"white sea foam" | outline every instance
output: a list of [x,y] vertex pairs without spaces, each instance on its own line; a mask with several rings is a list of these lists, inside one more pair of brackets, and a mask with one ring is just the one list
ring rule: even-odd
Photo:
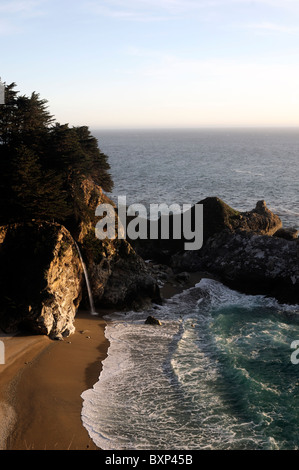
[[299,313],[299,306],[291,304],[283,304],[279,302],[274,298],[263,295],[246,295],[240,292],[231,289],[225,286],[221,283],[212,279],[205,278],[195,285],[208,295],[200,301],[203,304],[207,300],[212,307],[225,306],[231,306],[236,305],[244,308],[263,307],[267,307],[285,311],[286,312]]
[[[149,312],[130,312],[124,317],[121,313],[111,316],[105,331],[110,345],[100,378],[93,388],[83,393],[82,421],[95,443],[102,449],[232,449],[236,448],[269,449],[281,445],[277,436],[270,439],[267,426],[271,425],[275,429],[275,412],[272,405],[285,407],[286,394],[297,394],[291,382],[288,388],[281,381],[277,372],[283,363],[279,354],[290,350],[286,338],[294,333],[294,327],[286,321],[276,321],[271,314],[280,316],[284,308],[274,300],[261,296],[247,296],[234,291],[211,279],[203,279],[197,286],[177,295],[151,312],[162,321],[162,326],[145,325],[144,321]],[[298,306],[294,306],[292,312],[298,311]],[[274,375],[266,372],[272,368]],[[271,422],[265,417],[271,416]]]
[[[195,288],[172,299],[152,313],[163,321],[163,329],[142,325],[148,313],[117,315],[110,319],[106,331],[110,346],[99,381],[92,390],[85,391],[82,415],[84,424],[97,444],[105,449],[130,448],[208,448],[298,448],[297,425],[299,418],[298,369],[290,363],[290,345],[293,339],[299,339],[298,306],[281,305],[276,300],[260,296],[248,296],[232,291],[219,283],[206,279]],[[299,135],[297,131],[230,131],[229,138],[226,132],[205,130],[177,131],[100,132],[99,137],[101,149],[108,155],[114,184],[112,199],[126,193],[128,203],[171,203],[197,202],[208,196],[217,196],[233,207],[242,211],[254,209],[257,200],[264,199],[270,209],[280,216],[284,226],[298,227],[298,185],[296,177]],[[284,436],[282,425],[285,421],[287,432]]]

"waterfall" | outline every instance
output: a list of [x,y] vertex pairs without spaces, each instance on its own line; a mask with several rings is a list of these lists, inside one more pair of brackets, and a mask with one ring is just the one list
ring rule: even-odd
[[75,240],[74,241],[75,245],[77,249],[79,256],[83,269],[84,274],[87,288],[90,306],[91,314],[93,315],[97,315],[97,312],[95,311],[92,293],[89,281],[87,269],[81,254],[81,252]]

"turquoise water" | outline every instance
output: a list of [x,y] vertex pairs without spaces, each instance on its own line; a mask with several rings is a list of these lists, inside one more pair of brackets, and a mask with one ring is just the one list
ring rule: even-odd
[[291,343],[299,338],[298,306],[279,305],[275,300],[259,296],[247,296],[231,290],[215,280],[204,279],[194,288],[174,297],[161,307],[157,307],[153,312],[163,323],[162,327],[144,325],[147,312],[143,314],[131,312],[124,317],[117,314],[109,320],[106,335],[110,342],[109,354],[103,365],[103,370],[98,383],[83,394],[84,403],[82,413],[83,422],[96,444],[105,449],[169,449],[194,450],[209,449],[299,449],[299,366],[291,363]]
[[[260,296],[248,296],[231,290],[216,281],[204,279],[194,288],[172,298],[164,306],[157,306],[150,312],[115,314],[109,319],[105,333],[111,344],[99,380],[92,389],[83,393],[82,421],[95,443],[103,449],[190,450],[213,449],[299,449],[299,365],[293,364],[291,358],[293,341],[299,340],[299,306],[279,305],[276,300]],[[101,131],[98,136],[101,149],[108,154],[115,186],[112,196],[117,202],[117,195],[127,195],[127,203],[194,203],[208,196],[218,196],[236,209],[251,210],[261,198],[281,217],[285,226],[299,227],[298,191],[299,183],[298,164],[299,132],[294,130],[195,131]],[[162,327],[145,325],[144,320],[151,313],[162,321]]]

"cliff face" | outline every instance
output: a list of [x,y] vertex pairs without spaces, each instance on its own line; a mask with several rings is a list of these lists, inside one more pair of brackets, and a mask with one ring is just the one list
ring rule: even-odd
[[[129,243],[125,240],[116,238],[112,239],[99,240],[95,235],[95,228],[99,218],[94,215],[96,207],[101,204],[109,204],[115,207],[114,203],[102,192],[101,188],[86,180],[84,183],[83,192],[85,200],[88,204],[91,210],[88,220],[79,223],[76,230],[74,231],[74,235],[82,251],[87,268],[94,299],[95,306],[111,306],[135,308],[141,308],[153,300],[160,302],[160,295],[156,280],[151,275],[143,259],[137,254]],[[118,230],[117,218],[113,218],[111,222],[115,223],[116,234]]]
[[114,202],[105,194],[100,186],[94,183],[92,179],[86,178],[80,183],[80,197],[84,206],[90,208],[84,212],[84,219],[81,217],[77,219],[73,217],[69,224],[66,225],[76,241],[81,245],[83,244],[86,237],[93,238],[96,224],[98,219],[95,215],[96,208],[101,204],[109,204],[115,207]]
[[129,243],[125,240],[116,240],[102,242],[98,240],[93,240],[93,245],[94,255],[92,255],[88,244],[83,245],[83,248],[87,262],[94,299],[95,306],[117,306],[121,308],[126,307],[137,309],[145,307],[153,301],[160,302],[160,294],[156,279],[153,278],[144,261],[133,249]]
[[45,221],[33,221],[0,227],[0,327],[6,331],[15,331],[20,328],[26,328],[33,332],[57,338],[70,335],[74,330],[74,319],[82,298],[89,309],[86,287],[82,265],[75,242],[80,248],[88,273],[94,300],[95,307],[110,306],[125,308],[142,308],[153,300],[160,301],[160,294],[156,281],[149,272],[144,261],[137,255],[126,240],[98,240],[95,235],[95,226],[98,219],[94,216],[97,205],[104,203],[114,204],[103,193],[101,188],[88,179],[81,184],[82,199],[90,209],[84,220],[70,221],[68,228],[58,224]]
[[[144,261],[126,240],[116,238],[100,240],[95,235],[95,229],[98,218],[94,216],[97,205],[104,203],[115,204],[90,180],[84,180],[81,185],[82,199],[89,209],[83,220],[71,220],[66,226],[44,221],[34,221],[0,227],[0,327],[6,331],[15,331],[23,326],[31,331],[57,338],[70,335],[74,330],[74,319],[81,300],[89,309],[82,265],[75,242],[79,247],[86,265],[96,309],[105,306],[123,308],[143,309],[153,301],[160,302],[160,294],[156,279],[152,275]],[[258,202],[256,208],[251,211],[241,213],[231,208],[218,198],[207,198],[201,202],[204,207],[204,247],[197,251],[182,251],[181,246],[184,240],[147,240],[136,246],[142,250],[146,248],[148,257],[152,252],[163,259],[166,248],[172,268],[176,271],[209,271],[234,287],[260,293],[268,293],[282,299],[298,302],[299,272],[298,241],[279,238],[290,234],[281,233],[281,220],[268,209],[263,201]]]
[[35,333],[48,335],[54,338],[60,336],[67,336],[74,331],[73,321],[81,299],[83,276],[83,269],[73,240],[69,232],[63,226],[54,223],[33,221],[30,223],[5,226],[0,228],[0,327],[6,331],[13,332],[21,328],[26,328]]

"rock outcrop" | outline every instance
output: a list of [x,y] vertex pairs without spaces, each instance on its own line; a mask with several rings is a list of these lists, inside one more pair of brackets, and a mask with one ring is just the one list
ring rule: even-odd
[[[271,236],[282,227],[282,223],[279,217],[268,209],[265,201],[258,201],[255,208],[250,211],[241,212],[232,208],[218,197],[207,197],[197,203],[203,205],[203,246],[208,241],[210,237],[225,230],[232,232],[238,230],[249,231],[260,234]],[[159,220],[159,228],[158,233],[161,234],[161,227],[165,218],[169,218],[170,235],[169,239],[164,240],[160,237],[156,240],[142,240],[130,241],[138,254],[145,258],[158,259],[169,263],[173,254],[184,250],[185,238],[182,230],[180,239],[174,239],[172,229],[176,219],[180,219],[179,225],[183,227],[183,214],[162,215]],[[198,222],[195,215],[195,205],[189,211],[192,232],[194,232]],[[150,233],[150,228],[151,222],[148,220],[148,233]]]
[[231,287],[250,294],[263,294],[272,296],[283,302],[299,303],[299,240],[287,240],[273,236],[259,235],[251,231],[239,230],[233,233],[225,230],[210,238],[202,249],[197,252],[180,252],[173,256],[172,261],[173,269],[179,271],[186,270],[207,272],[217,276],[220,280]]
[[115,203],[105,194],[100,186],[94,183],[92,179],[88,178],[82,180],[80,184],[80,197],[84,206],[89,208],[88,212],[84,213],[84,219],[81,218],[77,219],[73,218],[66,225],[72,235],[78,243],[82,245],[86,237],[94,236],[95,226],[98,220],[98,219],[95,215],[96,208],[101,204],[109,204],[115,208]]
[[96,223],[101,219],[95,215],[96,209],[100,204],[108,204],[115,207],[114,203],[104,194],[101,188],[89,180],[82,181],[82,197],[90,209],[90,213],[86,215],[86,219],[73,228],[72,232],[81,249],[87,268],[94,299],[95,307],[103,306],[140,309],[153,301],[160,302],[160,294],[158,284],[147,268],[146,263],[134,250],[127,240],[117,238],[118,230],[118,219],[116,214],[110,222],[114,224],[116,235],[114,239],[107,238],[103,240],[98,239],[95,234]]
[[202,249],[197,251],[178,251],[172,254],[170,263],[175,272],[188,271],[202,271],[218,276],[218,278],[231,287],[253,294],[261,294],[270,295],[284,302],[299,303],[299,240],[296,240],[297,231],[292,229],[283,229],[280,219],[268,209],[264,201],[259,201],[254,210],[247,212],[236,212],[217,198],[208,198],[202,201],[206,210],[204,218],[204,243]]
[[299,241],[289,241],[273,237],[258,235],[252,232],[237,232],[233,234],[223,231],[209,240],[198,259],[197,269],[203,269],[218,275],[220,279],[230,286],[252,294],[264,294],[272,296],[283,302],[299,303]]
[[35,333],[47,335],[53,338],[70,335],[74,330],[74,318],[81,300],[83,276],[82,266],[73,239],[68,231],[61,225],[54,223],[38,221],[4,226],[0,228],[0,326],[4,331],[13,332],[23,328]]
[[90,210],[83,220],[68,220],[67,227],[46,221],[33,221],[0,227],[0,327],[6,331],[15,331],[20,328],[25,328],[33,332],[57,338],[70,335],[74,330],[74,318],[81,301],[89,308],[86,285],[84,280],[82,263],[77,250],[79,247],[88,273],[95,307],[100,308],[104,306],[141,309],[153,302],[160,302],[160,291],[156,280],[151,274],[142,258],[138,256],[128,242],[122,239],[111,239],[100,240],[95,237],[96,216],[94,211],[98,205],[105,203],[113,204],[100,188],[90,180],[81,182],[82,198]]
[[[279,217],[268,209],[265,201],[262,200],[257,202],[256,207],[250,211],[241,212],[232,208],[219,198],[215,197],[208,197],[198,203],[203,205],[203,219],[204,245],[208,240],[208,239],[216,234],[221,232],[226,229],[234,233],[236,230],[249,231],[263,235],[273,235],[276,231],[282,227],[282,223]],[[190,209],[194,214],[194,208]]]
[[125,240],[113,239],[115,240],[97,240],[91,232],[83,243],[82,248],[88,269],[91,287],[93,294],[95,306],[99,307],[103,306],[125,308],[133,308],[137,310],[145,307],[153,301],[158,303],[161,301],[159,288],[157,282],[148,269],[144,260],[138,255],[135,252],[129,243]]

